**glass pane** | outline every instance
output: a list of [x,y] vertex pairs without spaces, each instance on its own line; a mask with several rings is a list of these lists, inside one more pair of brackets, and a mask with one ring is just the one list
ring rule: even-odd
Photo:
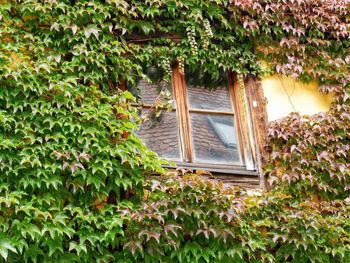
[[187,94],[189,102],[189,108],[202,109],[231,112],[233,111],[230,98],[230,95],[227,87],[218,87],[214,89],[210,89],[202,87],[187,85]]
[[[179,146],[179,140],[177,123],[176,112],[163,112],[158,118],[150,117],[146,122],[142,123],[141,127],[137,133],[150,149],[157,153],[162,157],[169,159],[181,161],[181,158]],[[144,110],[143,113],[147,113]]]
[[191,130],[194,149],[194,154],[195,162],[200,163],[206,163],[229,164],[239,163],[241,161],[240,157],[239,148],[234,120],[233,116],[226,116],[203,114],[197,114],[193,113],[190,115],[191,121]]
[[153,105],[157,99],[163,102],[165,102],[172,99],[172,91],[171,84],[164,81],[161,82],[156,84],[149,83],[148,81],[144,80],[140,80],[138,83],[136,92],[135,90],[131,92],[136,93],[136,97],[139,97],[141,102],[145,104],[148,104]]

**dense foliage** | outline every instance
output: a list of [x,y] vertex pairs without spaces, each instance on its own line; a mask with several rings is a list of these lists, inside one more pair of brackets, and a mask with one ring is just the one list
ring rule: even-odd
[[270,143],[270,149],[271,153],[269,163],[266,168],[271,169],[269,179],[271,183],[277,182],[289,187],[283,187],[290,193],[301,198],[312,196],[317,200],[333,200],[337,198],[344,199],[350,195],[350,158],[349,154],[350,126],[350,118],[349,97],[340,92],[338,86],[338,90],[334,89],[337,94],[336,98],[337,102],[328,114],[319,114],[312,116],[301,116],[298,114],[292,114],[287,118],[277,123],[273,123],[269,129]]
[[[97,1],[68,1],[0,0],[0,260],[11,262],[249,262],[287,261],[314,262],[350,262],[349,177],[349,108],[349,78],[350,44],[349,1],[269,0],[262,1],[186,0],[125,1],[121,0]],[[154,172],[164,172],[156,155],[148,150],[135,134],[139,118],[132,104],[133,96],[118,89],[119,83],[125,80],[132,84],[144,74],[143,67],[153,65],[163,70],[163,78],[168,79],[171,66],[176,59],[181,69],[201,71],[218,81],[223,71],[232,70],[241,75],[258,74],[268,71],[290,74],[303,80],[318,78],[324,91],[335,91],[337,99],[330,113],[307,118],[294,115],[283,121],[273,124],[269,133],[271,158],[267,168],[271,183],[276,185],[274,190],[261,196],[248,196],[238,190],[223,187],[190,175],[164,177],[160,182],[154,179],[146,180],[144,176]],[[269,62],[269,69],[263,64],[264,60]]]

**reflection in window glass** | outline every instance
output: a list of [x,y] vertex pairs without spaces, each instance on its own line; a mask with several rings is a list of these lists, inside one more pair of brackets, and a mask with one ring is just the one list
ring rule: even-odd
[[229,92],[227,87],[219,87],[214,89],[210,89],[201,87],[195,87],[187,84],[187,94],[190,108],[195,109],[201,109],[214,110],[221,111],[232,112],[232,107]]
[[230,164],[235,163],[240,163],[241,160],[239,152],[239,147],[237,141],[236,129],[234,125],[234,116],[228,116],[190,113],[191,123],[191,130],[194,152],[195,162],[202,163]]
[[150,149],[157,153],[162,157],[176,161],[181,161],[181,158],[179,146],[179,140],[177,123],[176,112],[163,112],[158,118],[150,117],[150,119],[143,123],[137,133]]

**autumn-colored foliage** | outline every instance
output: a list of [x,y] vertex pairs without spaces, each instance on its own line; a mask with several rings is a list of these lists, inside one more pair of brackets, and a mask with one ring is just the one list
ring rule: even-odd
[[[17,262],[315,262],[350,262],[349,145],[349,76],[350,44],[349,1],[271,0],[260,1],[188,0],[127,1],[121,0],[92,1],[69,0],[56,1],[16,0],[2,0],[0,9],[0,261]],[[317,79],[323,92],[336,92],[336,100],[329,113],[306,117],[295,114],[270,126],[268,151],[272,154],[266,166],[267,177],[274,187],[272,191],[255,196],[238,189],[226,189],[222,186],[189,174],[147,179],[153,173],[166,174],[157,155],[147,149],[135,133],[140,120],[132,103],[135,99],[130,92],[117,89],[120,82],[126,81],[132,87],[138,78],[144,78],[143,66],[153,65],[161,69],[163,79],[168,80],[172,64],[176,59],[182,70],[197,70],[209,76],[214,84],[221,78],[223,72],[234,71],[241,76],[274,72],[292,75],[305,81]]]

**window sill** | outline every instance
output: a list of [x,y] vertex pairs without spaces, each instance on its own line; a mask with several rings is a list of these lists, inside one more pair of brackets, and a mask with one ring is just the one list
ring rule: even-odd
[[[250,176],[259,177],[259,172],[256,170],[248,170],[242,165],[220,165],[214,164],[216,165],[208,164],[197,164],[193,163],[177,162],[173,162],[176,164],[177,168],[184,168],[194,170],[204,170],[208,171],[212,173],[218,173],[223,175],[224,176],[232,176],[245,175]],[[175,167],[169,166],[165,166],[164,167],[169,168],[173,168]]]

